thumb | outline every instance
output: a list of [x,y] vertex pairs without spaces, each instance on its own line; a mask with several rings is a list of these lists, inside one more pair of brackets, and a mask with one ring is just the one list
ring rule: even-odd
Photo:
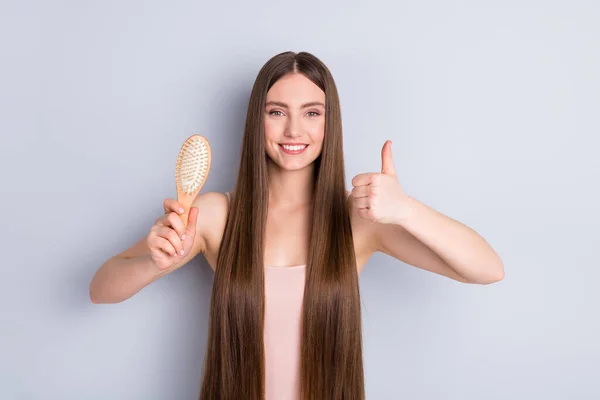
[[396,176],[396,172],[393,164],[392,153],[391,148],[392,144],[391,140],[387,140],[384,145],[382,149],[382,168],[381,173],[383,174],[392,175]]

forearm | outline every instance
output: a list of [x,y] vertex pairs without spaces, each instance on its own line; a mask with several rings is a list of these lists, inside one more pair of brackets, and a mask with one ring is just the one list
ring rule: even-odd
[[442,214],[413,198],[407,198],[407,212],[401,219],[400,225],[435,252],[462,277],[474,283],[488,284],[503,279],[504,275],[504,269],[503,264],[496,252],[482,237],[469,227],[457,221]]
[[103,303],[117,303],[125,300],[131,297],[149,284],[157,279],[165,273],[157,269],[149,255],[142,255],[132,258],[126,258],[114,257],[105,262],[97,271],[90,284],[89,292],[91,301],[96,304]]

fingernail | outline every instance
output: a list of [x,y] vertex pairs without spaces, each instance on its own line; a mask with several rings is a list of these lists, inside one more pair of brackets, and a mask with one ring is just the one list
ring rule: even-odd
[[183,213],[184,211],[183,207],[182,209],[181,207],[178,211],[180,212],[178,213]]
[[183,255],[184,255],[184,250],[182,250],[184,249],[180,250],[180,254]]
[[181,237],[182,240],[185,240],[186,235],[184,233]]

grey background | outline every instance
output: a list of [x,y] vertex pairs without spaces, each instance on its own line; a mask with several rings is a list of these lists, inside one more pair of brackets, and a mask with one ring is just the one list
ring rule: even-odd
[[87,290],[94,272],[107,258],[143,237],[162,210],[162,199],[175,196],[174,169],[178,149],[186,137],[197,132],[210,138],[215,158],[205,191],[230,191],[235,178],[248,98],[257,71],[272,56],[284,50],[311,51],[331,68],[341,95],[348,188],[355,174],[381,170],[380,151],[385,139],[393,139],[393,160],[406,193],[475,229],[497,250],[505,264],[506,279],[489,286],[467,285],[414,268],[380,253],[372,257],[360,278],[363,307],[365,376],[368,399],[461,400],[502,399],[600,399],[599,295],[597,290],[600,213],[598,140],[600,96],[600,6],[594,1],[560,1],[278,2],[106,1],[2,2],[0,8],[0,109],[2,196],[2,278],[0,282],[0,399],[195,399],[199,389],[213,273],[202,257],[151,285],[129,300],[116,305],[92,305]]

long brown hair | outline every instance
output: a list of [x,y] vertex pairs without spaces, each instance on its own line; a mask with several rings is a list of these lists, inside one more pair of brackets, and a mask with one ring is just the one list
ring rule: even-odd
[[364,400],[361,316],[358,279],[349,212],[346,199],[341,114],[337,89],[329,70],[319,59],[309,53],[284,52],[271,58],[260,70],[250,96],[237,180],[218,257],[212,292],[210,323],[200,400],[264,400],[265,365],[263,336],[264,326],[264,237],[268,207],[267,157],[264,140],[264,117],[267,92],[277,80],[290,73],[301,73],[322,89],[326,95],[325,132],[322,153],[315,161],[315,183],[302,315],[300,398],[304,400]]

